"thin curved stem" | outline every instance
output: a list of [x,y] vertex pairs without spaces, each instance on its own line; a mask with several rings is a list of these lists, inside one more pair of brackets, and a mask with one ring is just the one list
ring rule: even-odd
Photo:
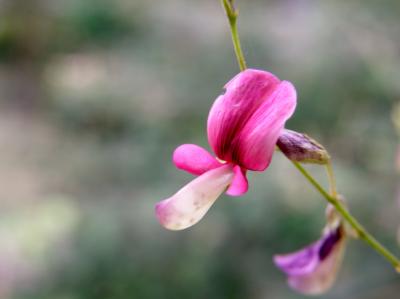
[[[325,191],[325,190],[299,162],[291,161],[294,165],[312,185],[327,201],[333,205],[338,212],[357,233],[360,239],[366,242],[371,247],[389,261],[400,274],[400,260],[374,238],[350,213],[337,198],[336,184],[331,162],[327,164],[326,168],[328,175],[330,186],[330,194]],[[233,44],[237,60],[241,71],[245,70],[247,68],[244,56],[242,51],[238,32],[236,23],[237,23],[238,12],[233,5],[233,0],[221,0],[223,6],[229,21]]]
[[325,165],[329,182],[329,187],[331,196],[335,198],[337,198],[338,193],[337,195],[336,180],[334,174],[331,160],[329,158],[329,160],[326,165]]
[[225,10],[229,22],[231,33],[232,40],[237,60],[241,71],[245,70],[247,67],[246,63],[241,46],[241,45],[237,28],[237,22],[238,12],[235,8],[233,4],[233,0],[221,0],[223,6]]
[[300,163],[293,161],[292,162],[294,165],[303,175],[328,202],[332,204],[341,215],[350,225],[357,233],[358,237],[363,240],[374,249],[389,261],[394,267],[396,271],[400,272],[400,260],[374,238],[351,214],[337,198],[332,196],[327,193],[324,189],[312,176]]

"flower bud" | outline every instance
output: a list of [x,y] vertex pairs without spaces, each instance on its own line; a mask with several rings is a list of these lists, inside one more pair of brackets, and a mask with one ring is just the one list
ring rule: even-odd
[[305,134],[300,133],[290,130],[284,129],[278,139],[277,144],[279,148],[285,155],[289,159],[293,161],[304,163],[322,164],[326,164],[330,158],[329,154],[323,146],[310,137]]

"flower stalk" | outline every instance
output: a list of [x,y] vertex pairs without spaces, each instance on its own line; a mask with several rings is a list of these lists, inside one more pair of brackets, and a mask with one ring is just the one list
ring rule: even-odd
[[[330,189],[330,193],[328,193],[300,163],[295,161],[291,161],[298,170],[321,195],[330,203],[352,228],[356,232],[358,237],[366,243],[389,262],[395,269],[400,274],[400,260],[385,247],[362,226],[346,208],[339,199],[336,187],[336,182],[330,159],[326,165],[326,168]],[[242,50],[239,36],[237,26],[238,11],[234,6],[234,0],[221,0],[224,9],[229,22],[232,40],[237,60],[241,71],[245,70],[247,68],[245,59]]]
[[328,175],[329,187],[330,193],[332,197],[336,198],[338,197],[336,185],[336,181],[333,170],[332,163],[331,159],[329,159],[325,167],[326,167],[327,177]]
[[364,241],[375,250],[379,253],[391,263],[396,270],[396,271],[400,272],[400,263],[399,259],[395,256],[387,249],[381,244],[358,222],[338,199],[338,198],[328,194],[324,189],[312,176],[300,163],[293,161],[292,162],[294,165],[311,184],[328,202],[332,204],[339,213],[356,232],[358,237]]
[[224,8],[230,25],[231,33],[232,40],[237,60],[241,71],[245,70],[247,67],[246,63],[241,46],[241,45],[237,28],[237,22],[238,12],[234,6],[234,0],[221,0],[222,4]]

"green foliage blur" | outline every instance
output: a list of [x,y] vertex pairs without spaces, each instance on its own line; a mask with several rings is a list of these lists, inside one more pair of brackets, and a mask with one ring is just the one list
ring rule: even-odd
[[[223,195],[199,224],[182,232],[171,232],[161,228],[154,215],[154,203],[173,194],[193,178],[172,166],[171,153],[181,143],[195,143],[208,148],[205,128],[208,110],[226,82],[238,72],[225,16],[218,0],[189,1],[185,0],[156,1],[134,0],[0,0],[0,299],[218,299],[305,298],[288,289],[284,276],[272,263],[273,254],[293,251],[318,238],[324,223],[325,202],[278,152],[266,173],[250,173],[250,191],[240,199]],[[400,253],[396,235],[400,225],[399,162],[396,157],[399,134],[394,123],[400,124],[400,114],[393,112],[400,98],[400,2],[395,0],[313,1],[236,0],[240,10],[239,29],[249,67],[269,70],[281,78],[293,82],[298,92],[298,109],[286,127],[308,134],[326,146],[333,157],[340,192],[347,198],[349,207],[362,223],[395,253]],[[399,299],[400,278],[384,260],[363,243],[351,241],[338,280],[333,289],[321,298]],[[308,167],[325,186],[324,169]]]

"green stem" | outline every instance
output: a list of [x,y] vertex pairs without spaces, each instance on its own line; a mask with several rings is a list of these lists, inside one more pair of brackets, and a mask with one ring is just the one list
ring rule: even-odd
[[[400,260],[374,238],[350,213],[337,198],[336,184],[331,162],[327,164],[326,168],[328,175],[331,195],[327,193],[324,189],[303,167],[300,163],[292,161],[294,165],[305,177],[311,184],[328,202],[332,204],[341,215],[358,234],[359,238],[363,240],[370,246],[390,262],[394,267],[400,274]],[[246,64],[242,50],[236,24],[237,22],[238,13],[233,4],[233,0],[221,0],[223,6],[229,21],[232,39],[237,60],[241,71],[246,70]]]
[[237,23],[238,11],[234,8],[233,4],[233,0],[221,0],[226,13],[227,17],[228,18],[230,27],[232,40],[237,60],[238,63],[241,71],[245,70],[247,67],[246,63],[241,46],[241,45],[237,28]]
[[396,271],[400,272],[400,260],[381,244],[357,221],[337,198],[330,195],[323,188],[311,175],[300,163],[293,161],[292,162],[294,165],[303,175],[315,188],[328,202],[332,204],[341,215],[350,225],[357,233],[358,237],[363,240],[374,249],[384,257],[395,267]]
[[330,193],[332,197],[337,198],[337,194],[336,181],[334,174],[331,160],[329,158],[329,160],[326,165],[326,169],[327,173],[328,176]]

